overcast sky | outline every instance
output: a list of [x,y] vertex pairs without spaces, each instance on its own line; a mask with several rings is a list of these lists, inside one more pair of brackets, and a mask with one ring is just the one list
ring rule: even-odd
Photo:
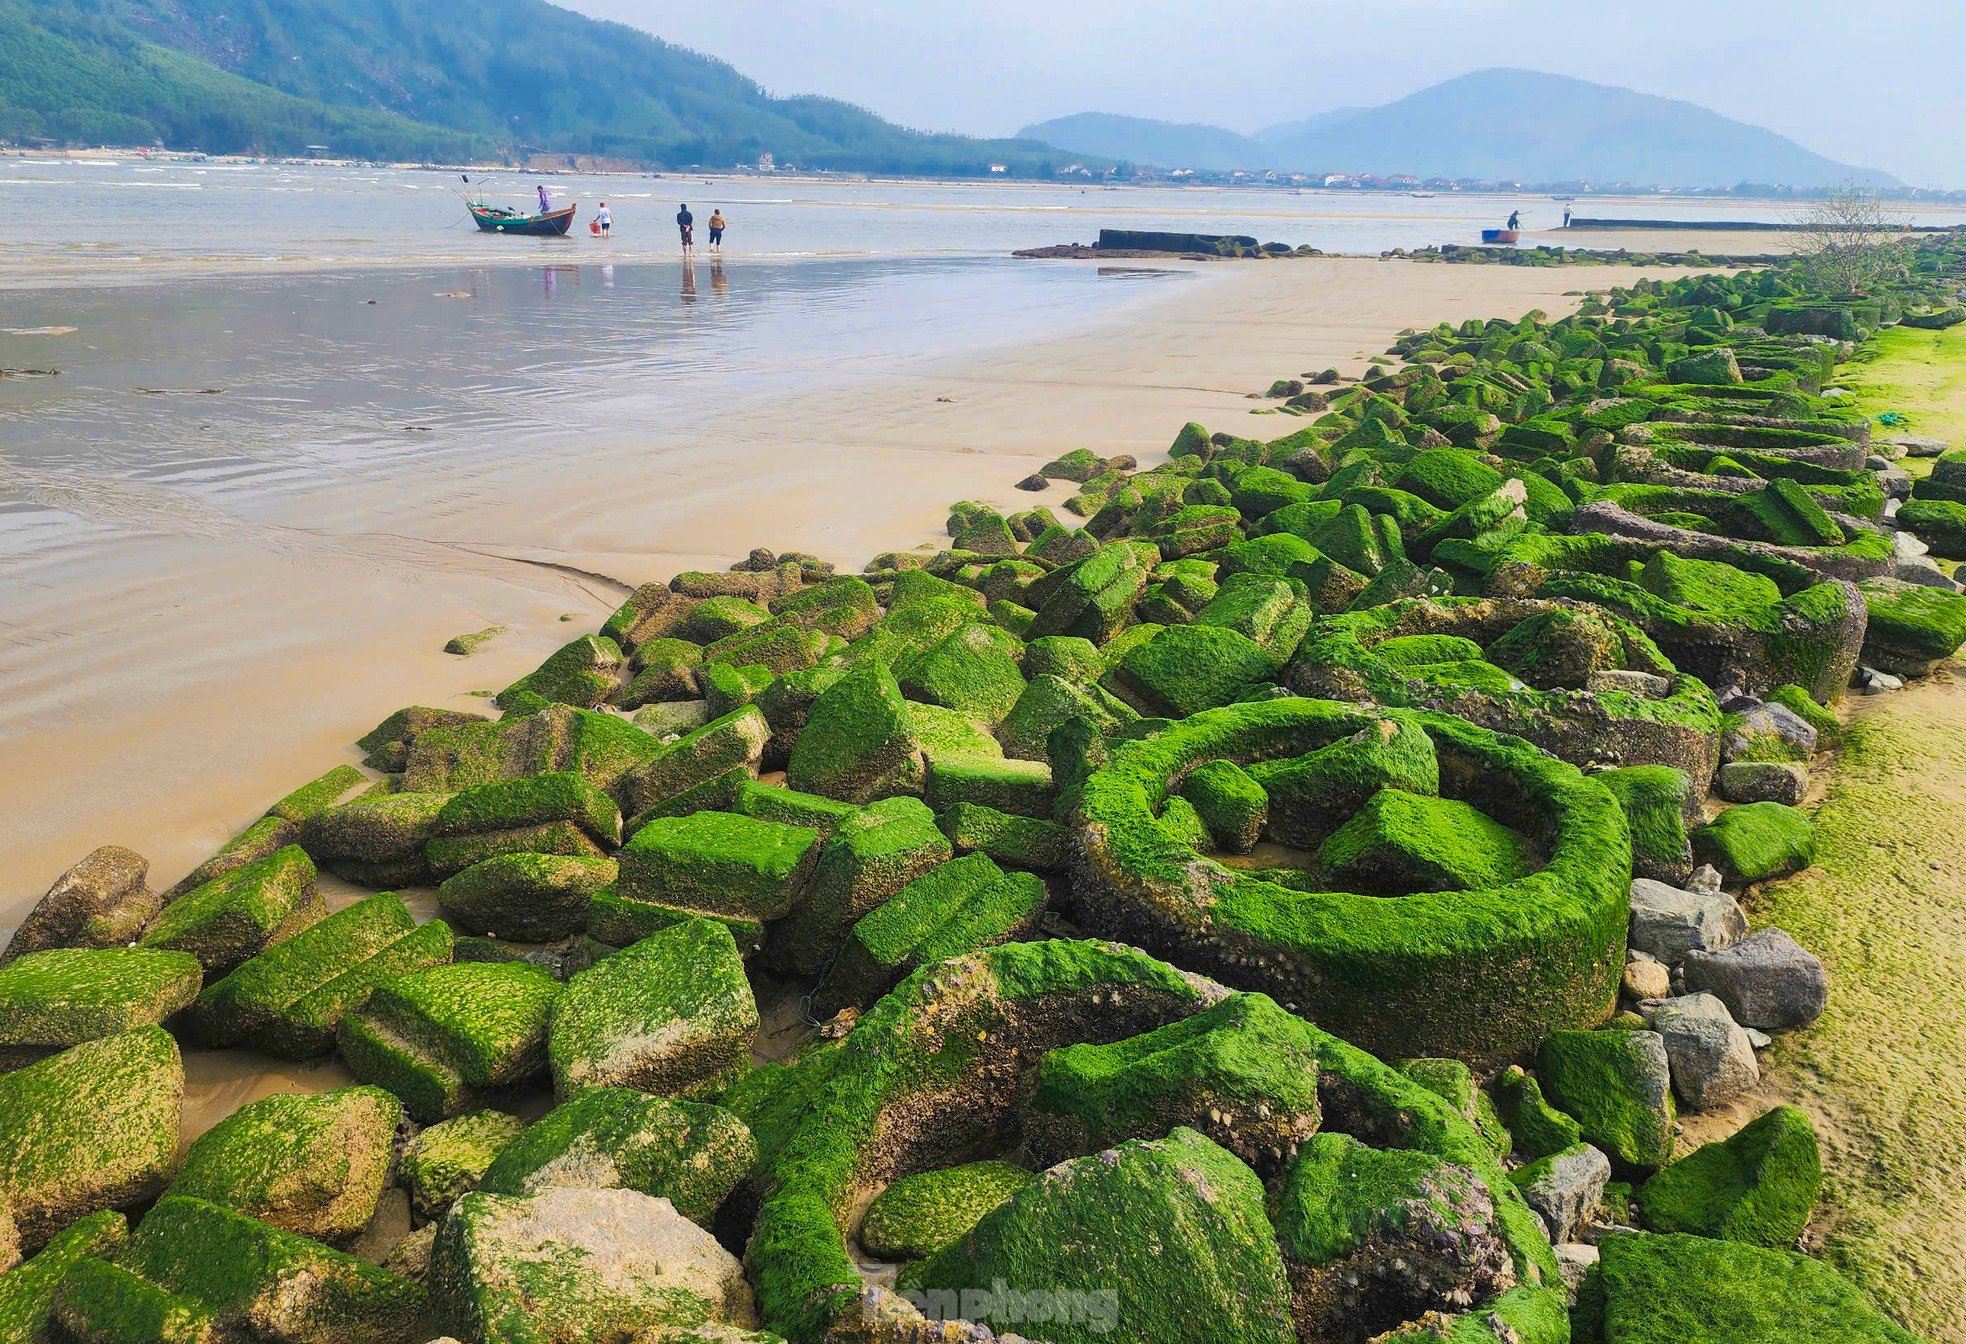
[[1217,124],[1244,131],[1342,106],[1379,104],[1468,70],[1507,65],[1577,76],[1695,102],[1780,132],[1833,159],[1885,169],[1916,184],[1966,187],[1966,84],[1956,69],[1966,38],[1966,4],[1952,0],[1645,0],[1234,0],[734,0],[658,5],[649,0],[560,0],[581,12],[635,24],[674,42],[723,58],[777,94],[819,93],[845,98],[912,127],[1004,136],[1029,123],[1081,111],[1102,111]]

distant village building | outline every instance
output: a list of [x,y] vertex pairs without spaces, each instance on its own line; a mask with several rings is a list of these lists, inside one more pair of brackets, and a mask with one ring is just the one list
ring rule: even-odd
[[776,167],[773,153],[769,151],[761,151],[758,156],[757,165],[758,171],[765,173],[774,172]]
[[999,175],[1007,174],[1008,168],[1007,164],[997,163],[993,163],[989,165],[989,173]]

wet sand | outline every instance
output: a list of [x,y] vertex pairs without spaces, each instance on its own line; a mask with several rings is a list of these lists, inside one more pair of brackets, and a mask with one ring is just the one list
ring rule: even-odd
[[[63,869],[99,843],[124,843],[152,859],[154,881],[173,882],[285,791],[354,755],[353,738],[410,702],[481,710],[471,691],[501,688],[578,631],[591,630],[632,585],[691,567],[723,567],[755,546],[812,551],[856,570],[873,554],[933,540],[950,502],[969,496],[1005,507],[1063,503],[1063,492],[1019,493],[1013,483],[1055,454],[1079,446],[1152,458],[1187,419],[1257,436],[1288,433],[1292,418],[1253,415],[1246,394],[1279,377],[1334,366],[1355,374],[1404,327],[1574,305],[1573,291],[1627,282],[1640,273],[1623,268],[1505,269],[1336,260],[1219,267],[1070,340],[1036,340],[899,377],[877,370],[780,404],[765,391],[700,432],[624,423],[617,439],[582,446],[576,463],[546,457],[467,477],[402,469],[296,499],[287,515],[236,520],[163,485],[129,492],[93,519],[117,533],[85,575],[66,565],[23,575],[0,618],[0,656],[11,690],[0,716],[9,769],[0,774],[0,928],[10,927]],[[510,629],[469,660],[440,652],[448,636],[498,624]]]

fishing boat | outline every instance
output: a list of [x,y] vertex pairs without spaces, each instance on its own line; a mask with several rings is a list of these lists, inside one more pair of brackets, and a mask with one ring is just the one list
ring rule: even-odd
[[533,236],[564,236],[569,232],[577,209],[577,203],[545,213],[527,214],[506,207],[489,205],[482,202],[467,202],[467,208],[480,229],[487,232]]
[[1514,244],[1518,242],[1520,237],[1520,230],[1504,229],[1483,229],[1481,235],[1484,244]]

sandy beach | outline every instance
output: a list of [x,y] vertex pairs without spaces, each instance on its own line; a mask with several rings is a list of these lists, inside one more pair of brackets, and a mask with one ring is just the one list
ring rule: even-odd
[[[286,789],[353,755],[352,739],[408,702],[470,709],[611,608],[633,584],[695,566],[722,567],[757,545],[811,551],[848,567],[937,535],[947,503],[966,496],[1006,505],[1047,501],[1012,487],[1039,463],[1072,446],[1152,457],[1187,419],[1258,436],[1288,433],[1290,419],[1252,416],[1247,394],[1275,378],[1333,366],[1354,374],[1402,328],[1473,316],[1567,309],[1582,289],[1630,282],[1638,271],[1476,268],[1333,259],[1204,269],[1086,334],[1017,344],[896,378],[876,369],[782,404],[761,396],[670,443],[660,425],[622,425],[618,439],[581,445],[575,470],[563,458],[506,465],[497,472],[391,470],[295,505],[295,516],[241,522],[167,487],[120,487],[71,506],[109,534],[100,573],[27,572],[8,605],[0,666],[14,691],[0,713],[11,768],[0,781],[0,806],[13,819],[0,843],[0,927],[10,926],[59,872],[97,844],[123,843],[150,857],[156,879],[175,881]],[[449,635],[499,624],[509,631],[469,660],[440,652]],[[88,494],[87,484],[41,483]]]

